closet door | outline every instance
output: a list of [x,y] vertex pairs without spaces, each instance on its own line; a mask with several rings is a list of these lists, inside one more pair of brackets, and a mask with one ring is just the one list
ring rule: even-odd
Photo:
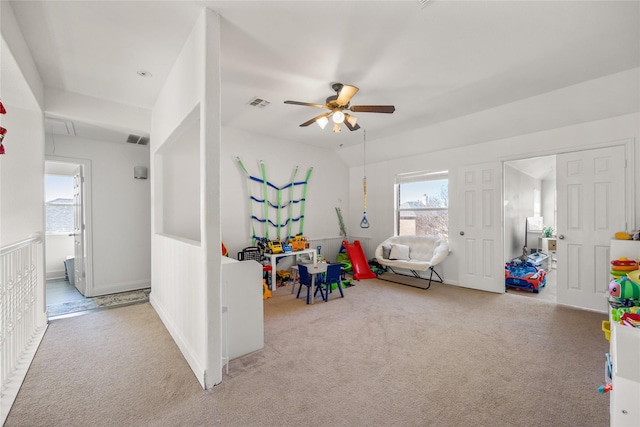
[[474,165],[460,168],[458,176],[457,206],[461,207],[460,212],[458,236],[460,245],[459,280],[460,285],[470,288],[500,293],[505,293],[503,251],[503,230],[501,218],[502,212],[502,163],[491,163],[490,164]]
[[616,231],[626,230],[626,213],[625,146],[620,146],[609,147],[557,155],[557,196],[558,208],[557,253],[558,262],[557,266],[558,279],[557,302],[560,303],[604,312],[608,310],[605,294],[609,283],[610,241]]

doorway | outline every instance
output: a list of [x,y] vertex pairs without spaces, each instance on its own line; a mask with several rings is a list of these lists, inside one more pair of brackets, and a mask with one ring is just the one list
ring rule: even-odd
[[505,263],[522,257],[525,250],[529,261],[540,265],[545,271],[544,286],[540,287],[537,293],[530,290],[516,287],[507,287],[507,293],[553,302],[557,302],[557,268],[558,264],[556,248],[557,224],[556,155],[552,155],[504,162],[504,245]]
[[47,156],[45,160],[45,219],[46,223],[45,250],[45,276],[47,280],[46,297],[47,306],[57,306],[83,300],[93,292],[92,273],[92,262],[90,202],[90,160]]
[[[633,163],[626,160],[634,157],[633,141],[621,141],[616,143],[594,147],[586,147],[582,150],[555,154],[556,177],[553,220],[549,220],[537,204],[536,191],[542,192],[542,186],[538,189],[534,181],[529,181],[530,187],[520,186],[517,194],[513,191],[509,179],[505,177],[505,211],[505,248],[517,244],[535,248],[536,253],[549,248],[544,239],[533,234],[536,243],[532,243],[528,233],[520,231],[507,232],[506,228],[516,217],[508,207],[512,203],[517,207],[519,199],[531,198],[523,206],[533,206],[533,210],[522,211],[519,215],[540,214],[542,223],[555,223],[554,231],[558,239],[553,239],[556,262],[551,259],[551,266],[555,266],[557,303],[606,313],[607,307],[605,295],[609,280],[610,243],[616,231],[633,229],[633,203],[627,202],[635,199]],[[545,168],[550,168],[553,163],[549,157],[505,162],[505,174],[514,172],[506,166],[523,168],[542,160]],[[509,215],[513,216],[512,221],[507,220]],[[520,223],[527,224],[520,219]]]

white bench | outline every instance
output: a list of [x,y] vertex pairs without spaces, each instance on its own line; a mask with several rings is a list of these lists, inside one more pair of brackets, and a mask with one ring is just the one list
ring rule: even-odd
[[[408,275],[399,272],[395,269],[402,269],[410,271],[413,277],[429,281],[426,290],[430,287],[432,281],[442,283],[443,279],[433,268],[443,261],[449,253],[448,241],[437,236],[407,236],[397,236],[391,237],[382,242],[377,248],[375,254],[375,258],[380,264],[389,268],[393,273],[401,275]],[[430,271],[428,279],[420,275],[420,272],[425,272]],[[394,282],[380,275],[379,279]],[[434,273],[437,277],[437,280],[433,279]]]

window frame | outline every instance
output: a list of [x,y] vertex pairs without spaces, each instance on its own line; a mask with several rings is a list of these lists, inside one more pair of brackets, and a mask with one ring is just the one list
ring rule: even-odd
[[[394,187],[394,235],[399,235],[400,229],[401,212],[446,212],[447,216],[447,239],[449,231],[449,199],[448,195],[449,181],[449,172],[447,170],[432,172],[428,171],[416,172],[405,174],[400,174],[396,175]],[[418,182],[440,181],[447,180],[447,196],[446,205],[442,207],[409,207],[401,208],[400,193],[401,185]]]

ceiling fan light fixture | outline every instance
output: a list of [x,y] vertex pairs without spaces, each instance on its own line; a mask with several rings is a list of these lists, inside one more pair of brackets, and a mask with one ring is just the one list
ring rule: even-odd
[[352,127],[355,127],[357,121],[357,117],[356,117],[352,115],[346,115],[346,119]]
[[341,131],[341,127],[339,123],[335,123],[333,128],[333,132],[336,133],[342,132]]
[[322,128],[320,129],[324,129],[329,121],[327,117],[325,116],[323,116],[316,120],[316,123]]
[[345,114],[341,111],[336,111],[332,116],[332,119],[335,124],[343,123],[345,118]]

